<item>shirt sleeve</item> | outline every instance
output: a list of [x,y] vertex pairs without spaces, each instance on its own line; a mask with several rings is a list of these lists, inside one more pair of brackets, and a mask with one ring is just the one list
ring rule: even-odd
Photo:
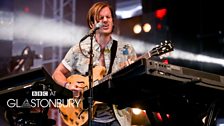
[[72,46],[66,54],[63,60],[62,59],[62,64],[71,72],[72,72],[74,68],[73,68],[75,65],[77,61],[76,57],[78,57],[75,55],[79,54],[77,52],[77,47],[76,49],[74,45],[73,48]]

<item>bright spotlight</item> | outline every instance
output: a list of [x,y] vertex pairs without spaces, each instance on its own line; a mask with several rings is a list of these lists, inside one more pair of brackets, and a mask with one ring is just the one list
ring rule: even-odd
[[139,34],[142,30],[141,25],[140,24],[136,24],[133,28],[133,32],[136,34]]
[[141,109],[137,108],[132,108],[132,111],[135,115],[139,115],[142,111]]
[[151,25],[149,23],[145,23],[143,26],[144,33],[145,32],[149,32],[151,29]]

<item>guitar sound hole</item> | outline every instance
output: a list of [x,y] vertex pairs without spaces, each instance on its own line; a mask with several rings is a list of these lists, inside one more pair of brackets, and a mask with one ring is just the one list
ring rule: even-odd
[[84,84],[84,81],[77,81],[77,83],[82,84]]

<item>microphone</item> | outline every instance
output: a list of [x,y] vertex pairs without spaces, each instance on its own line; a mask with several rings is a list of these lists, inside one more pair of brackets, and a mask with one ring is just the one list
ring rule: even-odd
[[84,40],[88,37],[94,34],[96,34],[94,33],[104,25],[102,24],[104,23],[100,22],[96,24],[94,29],[91,29],[90,32],[81,39],[80,42]]

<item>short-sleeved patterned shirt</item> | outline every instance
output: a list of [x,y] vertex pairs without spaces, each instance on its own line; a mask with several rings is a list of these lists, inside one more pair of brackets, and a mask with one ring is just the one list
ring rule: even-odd
[[[84,75],[88,72],[89,65],[89,55],[90,43],[91,45],[90,41],[83,41],[80,46],[82,49],[84,54],[88,56],[88,57],[85,57],[81,52],[80,54],[80,49],[78,45],[73,46],[67,53],[63,60],[62,61],[63,64],[70,72],[75,73],[80,73]],[[112,69],[112,73],[113,72],[117,71],[124,67],[128,65],[128,63],[131,63],[135,61],[137,57],[136,53],[132,45],[128,44],[129,43],[118,42],[117,50]],[[100,55],[100,47],[98,43],[93,38],[93,66],[99,65],[100,63],[98,59],[99,59]],[[111,53],[110,55],[111,50],[111,46],[112,46],[113,41],[111,38],[111,41],[106,45],[104,53],[106,66],[107,70],[109,69],[110,61]]]

